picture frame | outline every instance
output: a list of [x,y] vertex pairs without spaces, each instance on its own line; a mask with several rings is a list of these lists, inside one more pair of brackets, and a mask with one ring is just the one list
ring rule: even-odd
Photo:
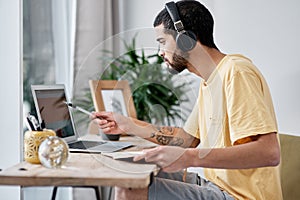
[[117,112],[125,116],[136,118],[136,112],[129,84],[127,80],[89,80],[89,83],[93,101],[94,107],[97,112],[102,111],[106,111]]

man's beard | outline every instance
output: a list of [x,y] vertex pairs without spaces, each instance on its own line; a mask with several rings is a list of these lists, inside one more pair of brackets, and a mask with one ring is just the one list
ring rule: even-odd
[[188,58],[188,53],[186,52],[181,52],[183,51],[177,52],[175,50],[173,57],[173,62],[168,64],[170,64],[170,67],[168,69],[171,74],[177,74],[181,72],[187,68],[188,62],[186,59]]

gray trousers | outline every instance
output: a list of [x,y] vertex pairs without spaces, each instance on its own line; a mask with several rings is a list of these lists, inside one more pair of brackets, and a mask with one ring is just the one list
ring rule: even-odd
[[149,200],[234,200],[234,198],[226,192],[221,190],[220,188],[213,183],[204,179],[200,177],[194,173],[187,173],[186,178],[184,183],[183,180],[183,172],[172,173],[168,173],[160,172],[153,180],[152,184],[149,187],[149,192],[148,194]]

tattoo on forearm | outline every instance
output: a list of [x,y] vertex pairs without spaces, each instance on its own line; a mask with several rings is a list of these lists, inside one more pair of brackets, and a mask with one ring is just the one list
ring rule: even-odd
[[163,135],[156,135],[156,139],[160,144],[164,145],[168,145],[169,144],[171,139],[172,139],[172,137]]
[[184,142],[183,138],[178,137],[174,136],[175,130],[175,128],[171,127],[161,127],[154,135],[155,139],[156,137],[157,142],[163,145],[180,146],[184,143]]

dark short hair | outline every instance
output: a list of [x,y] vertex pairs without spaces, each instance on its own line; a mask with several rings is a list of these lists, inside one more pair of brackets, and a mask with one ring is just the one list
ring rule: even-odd
[[[196,35],[198,40],[204,45],[213,48],[217,48],[214,42],[213,33],[214,21],[212,16],[208,9],[198,1],[190,0],[184,0],[176,2],[176,4],[180,18],[184,26],[185,30],[193,31]],[[176,33],[174,25],[170,16],[165,7],[156,17],[153,24],[155,28],[161,24],[164,26],[166,33],[172,34],[175,39]]]

